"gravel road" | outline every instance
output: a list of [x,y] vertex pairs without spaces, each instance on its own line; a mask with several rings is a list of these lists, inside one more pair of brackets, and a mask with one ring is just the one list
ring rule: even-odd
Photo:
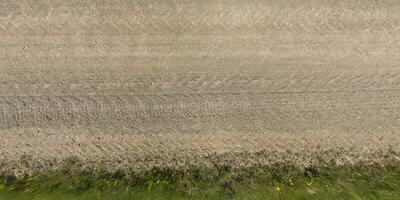
[[147,169],[155,166],[168,167],[199,165],[229,164],[235,167],[254,165],[269,165],[280,162],[288,162],[302,166],[322,160],[333,160],[340,164],[352,164],[360,162],[381,162],[400,159],[400,6],[397,0],[320,0],[288,0],[284,1],[264,0],[245,1],[205,0],[112,0],[106,1],[84,0],[0,0],[0,171],[14,172],[54,169],[65,159],[76,158],[90,165],[108,169],[124,168]]

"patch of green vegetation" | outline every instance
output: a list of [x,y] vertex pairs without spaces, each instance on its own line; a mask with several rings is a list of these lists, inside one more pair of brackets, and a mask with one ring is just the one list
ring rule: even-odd
[[156,168],[145,173],[137,173],[126,171],[118,171],[111,173],[100,171],[82,171],[75,167],[70,167],[56,172],[35,174],[19,179],[12,176],[0,176],[0,200],[16,200],[20,199],[33,200],[51,200],[56,199],[75,200],[110,199],[114,200],[139,199],[347,199],[400,199],[400,164],[381,166],[364,166],[342,167],[327,165],[322,165],[318,167],[311,167],[301,170],[294,167],[282,165],[271,167],[257,167],[238,170],[233,170],[228,167],[217,167],[213,169],[193,168],[185,170],[162,169]]

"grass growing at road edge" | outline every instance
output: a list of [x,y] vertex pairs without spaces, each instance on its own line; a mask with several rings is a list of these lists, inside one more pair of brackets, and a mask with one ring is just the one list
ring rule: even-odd
[[11,200],[25,199],[29,200],[76,199],[88,200],[93,199],[199,199],[400,199],[400,164],[391,164],[383,166],[370,165],[348,166],[335,166],[326,164],[322,165],[300,169],[295,167],[283,165],[278,165],[270,167],[256,167],[234,170],[226,166],[211,169],[199,168],[192,168],[181,170],[155,168],[149,171],[141,173],[125,171],[108,172],[100,171],[82,171],[77,167],[69,167],[55,172],[37,173],[18,179],[12,176],[0,176],[0,200]]

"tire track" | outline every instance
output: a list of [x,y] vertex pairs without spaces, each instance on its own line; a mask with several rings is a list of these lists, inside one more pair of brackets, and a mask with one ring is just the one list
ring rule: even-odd
[[[11,96],[54,95],[58,96],[63,95],[82,95],[89,94],[120,95],[129,94],[133,95],[150,94],[209,93],[274,93],[297,92],[313,93],[320,92],[325,93],[365,91],[394,91],[399,90],[400,81],[400,73],[396,70],[373,70],[361,72],[357,71],[341,72],[288,72],[263,74],[235,73],[194,73],[172,74],[154,74],[145,79],[142,74],[115,74],[115,78],[113,82],[104,81],[96,79],[72,76],[65,76],[63,81],[55,79],[50,76],[45,77],[41,75],[29,81],[15,79],[15,81],[2,83],[9,86],[0,88],[0,96]],[[91,77],[95,75],[87,74]]]
[[[245,94],[185,94],[163,95],[123,96],[91,96],[39,97],[2,97],[2,111],[5,128],[26,127],[47,127],[68,126],[87,127],[85,126],[104,127],[118,125],[129,129],[134,133],[139,128],[139,124],[144,124],[148,130],[141,130],[147,132],[168,132],[162,127],[171,127],[166,130],[173,132],[186,132],[185,124],[199,125],[198,131],[215,130],[224,130],[232,128],[234,130],[260,132],[265,129],[281,132],[293,132],[297,133],[318,127],[335,128],[334,124],[341,124],[340,130],[349,133],[356,131],[357,127],[364,127],[366,132],[372,132],[377,131],[377,124],[389,121],[394,124],[385,128],[389,130],[394,130],[399,127],[395,124],[395,117],[399,107],[397,100],[400,96],[393,96],[389,93],[374,92],[368,93],[356,93],[350,96],[347,92],[342,92],[347,98],[337,99],[337,94],[328,94],[321,98],[319,93],[313,94],[255,94],[251,95]],[[388,112],[386,108],[392,108],[393,112]],[[350,120],[348,123],[342,120]]]
[[[303,5],[308,1],[284,2],[277,3],[273,1],[257,1],[253,3],[225,5],[225,9],[221,9],[221,2],[174,2],[155,4],[150,2],[142,3],[134,1],[121,3],[117,10],[108,9],[108,16],[100,14],[103,8],[111,8],[107,3],[97,4],[90,14],[84,12],[77,16],[72,13],[43,12],[43,16],[32,16],[28,5],[21,2],[18,6],[9,4],[5,6],[25,8],[18,12],[9,12],[8,17],[0,21],[2,34],[43,35],[67,35],[82,34],[95,35],[100,34],[119,35],[123,34],[158,33],[168,34],[183,33],[207,33],[239,31],[256,32],[290,32],[294,33],[305,32],[319,32],[338,33],[346,23],[347,27],[346,32],[371,30],[376,31],[399,30],[398,20],[400,16],[395,13],[396,4],[391,7],[385,6],[385,2],[373,2],[370,7],[361,9],[363,4],[351,1],[341,6],[332,7],[333,1],[325,3],[310,3],[308,7]],[[41,10],[51,10],[53,6],[62,7],[63,3],[59,2],[52,5],[35,3]],[[387,17],[398,19],[387,23]],[[130,7],[125,4],[130,4],[135,7]],[[292,5],[302,5],[296,8]]]
[[[291,134],[273,134],[269,133],[255,134],[240,133],[196,134],[188,134],[180,135],[181,140],[176,140],[176,134],[158,135],[127,135],[103,134],[100,139],[96,136],[91,136],[81,130],[81,129],[72,136],[68,134],[60,134],[58,129],[40,129],[43,133],[27,136],[23,133],[21,145],[30,145],[25,150],[19,149],[12,151],[5,149],[1,153],[8,157],[19,157],[27,153],[37,160],[52,158],[66,159],[73,155],[84,157],[88,163],[103,163],[102,167],[109,169],[123,168],[138,169],[149,169],[155,164],[159,166],[182,167],[187,164],[204,166],[210,162],[221,165],[230,163],[234,166],[241,166],[240,163],[250,166],[258,165],[267,166],[277,163],[289,163],[304,167],[315,162],[317,158],[333,161],[340,165],[354,164],[358,162],[367,162],[373,159],[377,162],[382,162],[385,156],[393,156],[399,150],[397,146],[399,139],[398,134],[387,133],[375,134],[355,134],[335,134],[324,132],[312,132],[295,135]],[[16,139],[15,132],[0,132],[6,137],[4,141],[12,141]],[[267,147],[269,153],[263,153],[258,151],[266,149],[261,147]],[[219,161],[218,157],[223,155],[224,159]],[[57,167],[61,163],[51,163]],[[176,159],[184,162],[179,165]],[[50,132],[55,133],[51,136],[47,136]],[[3,172],[9,168],[2,168]],[[162,151],[164,156],[159,156]]]

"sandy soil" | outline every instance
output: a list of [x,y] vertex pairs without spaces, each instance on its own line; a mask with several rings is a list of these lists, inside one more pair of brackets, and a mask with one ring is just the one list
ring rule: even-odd
[[[379,162],[389,159],[399,160],[400,146],[400,11],[400,4],[394,0],[366,1],[344,0],[233,1],[213,0],[134,0],[86,1],[70,0],[1,0],[0,6],[0,164],[2,171],[52,168],[65,159],[73,157],[111,169],[130,167],[143,169],[154,166],[180,166],[210,163],[229,163],[235,166],[289,162],[304,166],[321,158],[349,164],[360,161]],[[30,162],[22,162],[27,156]]]

